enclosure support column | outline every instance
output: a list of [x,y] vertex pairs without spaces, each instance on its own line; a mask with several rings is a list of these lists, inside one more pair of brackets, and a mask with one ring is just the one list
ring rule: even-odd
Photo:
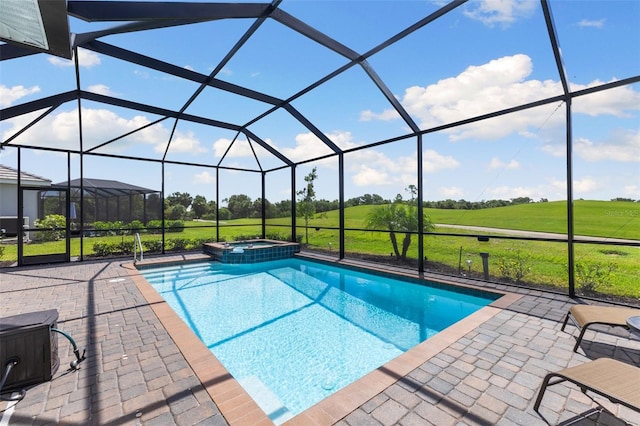
[[165,254],[165,211],[164,207],[165,203],[165,163],[163,160],[161,163],[161,174],[162,172],[161,181],[161,228],[162,254]]
[[562,84],[566,109],[566,173],[567,195],[567,236],[568,250],[567,254],[568,260],[568,277],[569,297],[575,297],[574,260],[573,197],[572,144],[571,100],[569,86],[563,63],[561,51],[557,39],[557,33],[549,5],[547,1],[543,1],[541,4],[554,56],[559,77]]
[[[80,260],[83,261],[84,233],[84,224],[85,220],[84,209],[84,189],[83,185],[84,175],[83,165],[84,141],[83,134],[82,105],[81,97],[77,97],[78,107],[78,135],[80,151],[79,149],[80,185],[80,201],[79,199],[80,208]],[[77,45],[74,49],[74,64],[76,80],[76,86],[79,91],[81,87],[80,80],[80,75],[78,53]],[[97,219],[97,200],[95,204],[96,212],[94,216],[94,223]],[[71,182],[71,176],[69,175],[68,181]],[[71,192],[69,187],[69,197]]]
[[568,284],[570,297],[575,297],[575,288],[574,235],[573,199],[573,185],[572,146],[572,131],[571,108],[571,98],[566,98],[566,127],[567,139],[566,143],[567,177],[567,226],[568,248],[567,257],[568,255]]
[[131,191],[129,191],[129,209],[128,218],[129,224],[133,219],[133,214],[132,216],[133,210],[133,192]]
[[17,250],[18,266],[22,266],[23,253],[24,233],[23,219],[24,215],[23,197],[21,185],[21,149],[19,146],[17,149],[17,215],[18,218],[17,223],[18,236],[17,234]]
[[65,242],[66,248],[66,257],[65,261],[70,263],[71,243],[71,229],[70,231],[71,223],[71,152],[67,151],[67,182],[65,202],[66,218]]
[[345,225],[344,202],[344,153],[341,152],[339,155],[339,248],[340,246],[339,255],[339,259],[345,259]]
[[219,213],[220,209],[219,190],[219,168],[216,167],[216,242],[220,241],[219,228]]
[[297,242],[297,237],[296,233],[297,229],[296,216],[296,201],[295,197],[296,191],[296,167],[294,164],[291,168],[291,228],[291,242]]
[[120,202],[121,197],[122,196],[118,195],[116,197],[116,213],[115,220],[119,220],[119,219],[121,216],[121,200]]
[[261,205],[262,228],[262,237],[264,240],[266,233],[266,205],[265,201],[266,197],[265,184],[266,172],[262,171],[261,174],[261,198],[262,196]]
[[418,134],[417,137],[417,200],[418,228],[418,271],[421,275],[424,271],[424,217],[423,194],[423,147],[422,134]]
[[[82,150],[79,155],[80,181],[80,195],[79,199],[80,209],[80,217],[79,215],[80,225],[79,229],[80,231],[80,261],[84,260],[84,229],[85,217],[84,210],[85,212],[84,193],[84,188],[83,184],[84,178],[84,168],[83,166],[84,158]],[[96,220],[95,217],[94,215],[94,220]]]
[[143,195],[142,193],[143,201],[143,223],[146,227],[147,221],[147,195],[145,192]]

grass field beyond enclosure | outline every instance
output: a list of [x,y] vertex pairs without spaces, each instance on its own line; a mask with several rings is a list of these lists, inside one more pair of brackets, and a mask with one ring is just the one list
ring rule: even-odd
[[[469,273],[476,276],[482,276],[481,252],[488,252],[492,279],[512,279],[523,273],[519,280],[523,283],[553,287],[565,291],[567,284],[567,243],[500,239],[494,238],[487,242],[479,242],[474,236],[483,232],[441,227],[436,227],[436,233],[453,233],[458,235],[425,235],[425,256],[429,265],[450,273]],[[479,210],[456,210],[426,209],[431,222],[438,224],[463,225],[564,234],[566,230],[567,211],[565,202],[546,202]],[[640,248],[632,246],[576,243],[575,248],[575,263],[587,269],[582,281],[612,269],[596,290],[601,293],[627,298],[640,298]],[[640,203],[627,202],[579,201],[574,202],[575,234],[580,236],[640,240]],[[376,206],[359,206],[345,209],[345,251],[349,254],[388,256],[392,250],[388,234],[383,232],[364,231],[367,214]],[[338,211],[319,213],[310,221],[308,249],[339,251]],[[199,249],[197,241],[216,239],[215,222],[193,221],[185,223],[186,229],[179,233],[167,233],[165,237],[168,245],[172,240],[193,241],[191,249]],[[222,222],[219,232],[222,241],[261,235],[260,219],[238,219]],[[134,239],[132,235],[84,238],[84,256],[92,256],[94,244],[98,242],[117,243]],[[267,219],[267,235],[278,234],[284,239],[290,235],[290,218]],[[64,241],[28,245],[30,255],[63,251]],[[3,261],[16,261],[17,253],[15,245],[4,245]],[[71,256],[80,256],[80,238],[74,238],[71,247]],[[408,254],[410,259],[417,259],[417,240],[414,235]],[[305,239],[304,221],[299,217],[297,234]],[[162,236],[142,233],[143,241],[159,240]]]

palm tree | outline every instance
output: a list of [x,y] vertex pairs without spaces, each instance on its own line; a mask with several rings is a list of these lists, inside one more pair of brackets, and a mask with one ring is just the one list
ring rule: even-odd
[[366,228],[374,230],[387,229],[390,237],[394,252],[397,258],[400,258],[400,253],[398,247],[395,231],[399,229],[399,211],[398,207],[404,207],[395,202],[391,204],[379,205],[370,211],[367,216]]
[[[378,206],[371,210],[367,217],[366,229],[388,229],[394,252],[397,258],[405,260],[409,248],[411,244],[412,234],[418,231],[418,217],[417,206],[413,197],[411,201],[405,203],[399,195],[393,203]],[[423,213],[423,231],[430,231],[435,227],[427,215]],[[404,232],[405,234],[402,243],[402,252],[399,251],[396,234],[396,232]]]

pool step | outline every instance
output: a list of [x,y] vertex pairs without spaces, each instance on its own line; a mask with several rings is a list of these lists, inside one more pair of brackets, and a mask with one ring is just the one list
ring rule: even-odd
[[199,264],[191,266],[187,265],[180,267],[179,266],[163,268],[159,270],[155,269],[152,271],[146,271],[142,270],[142,275],[150,282],[161,282],[178,279],[186,279],[190,277],[196,277],[204,274],[210,272],[210,267],[207,263],[206,265]]
[[280,425],[294,416],[293,415],[274,393],[256,376],[250,376],[238,380],[241,386],[245,389],[261,408],[276,425]]

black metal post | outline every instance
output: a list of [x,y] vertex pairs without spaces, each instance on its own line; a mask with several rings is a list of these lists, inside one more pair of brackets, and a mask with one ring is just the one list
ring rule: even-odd
[[570,297],[575,297],[575,277],[574,224],[573,191],[573,176],[572,153],[572,132],[571,109],[571,98],[567,98],[566,107],[567,139],[566,143],[567,171],[567,230],[568,244],[567,248],[568,266],[568,284]]
[[296,193],[296,167],[294,164],[291,168],[291,241],[296,243],[297,239],[297,234],[296,236],[297,231],[296,226],[297,228],[296,217],[296,201],[295,197]]
[[219,190],[219,168],[216,167],[216,242],[220,241],[219,236],[220,238],[219,231],[219,213],[220,209]]
[[345,183],[344,178],[344,153],[341,152],[338,157],[339,163],[339,229],[339,259],[345,259],[345,234],[344,227],[345,229],[344,198],[344,187]]
[[417,138],[417,190],[418,192],[417,197],[418,209],[417,207],[418,221],[418,271],[421,275],[424,271],[424,218],[423,195],[423,146],[422,135],[418,133]]
[[261,175],[261,206],[262,228],[262,237],[264,240],[266,233],[266,204],[265,200],[266,194],[265,188],[266,172],[262,170]]
[[161,230],[162,250],[162,254],[165,254],[165,211],[164,207],[165,195],[165,163],[163,160],[161,163],[161,175],[162,173],[161,180]]
[[23,247],[24,241],[24,233],[23,214],[24,206],[23,193],[21,185],[21,149],[19,146],[17,149],[17,214],[18,218],[17,222],[18,236],[17,246],[18,266],[22,266],[23,255],[24,251]]

